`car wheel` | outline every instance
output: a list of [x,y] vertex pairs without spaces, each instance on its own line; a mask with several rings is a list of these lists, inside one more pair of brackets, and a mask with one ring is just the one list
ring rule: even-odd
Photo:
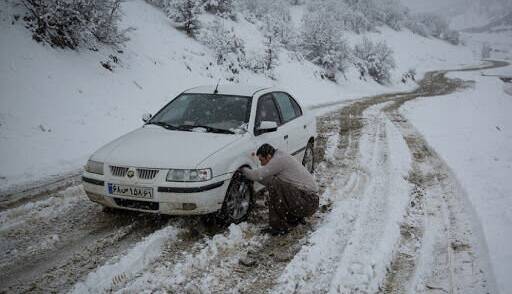
[[237,171],[234,175],[227,190],[226,194],[219,217],[224,223],[239,223],[246,219],[252,207],[252,195],[253,191],[251,182],[242,176],[241,172]]
[[313,147],[314,146],[313,141],[309,141],[307,145],[305,150],[304,155],[302,162],[303,166],[312,174],[313,174],[315,166],[314,158],[314,154]]

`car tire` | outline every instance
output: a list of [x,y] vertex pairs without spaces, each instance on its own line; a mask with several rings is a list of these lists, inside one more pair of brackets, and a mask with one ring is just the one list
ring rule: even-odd
[[253,205],[253,189],[252,182],[244,177],[240,171],[237,171],[233,176],[226,192],[225,198],[221,209],[217,216],[219,221],[225,224],[229,224],[233,223],[237,224],[245,220],[248,216]]
[[313,141],[309,141],[307,145],[305,150],[304,155],[302,162],[302,164],[312,175],[314,172],[315,166],[314,149],[314,145]]

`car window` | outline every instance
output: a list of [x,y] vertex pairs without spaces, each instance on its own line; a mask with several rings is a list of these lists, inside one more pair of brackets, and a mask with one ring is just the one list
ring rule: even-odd
[[297,117],[302,115],[303,114],[301,108],[297,102],[290,96],[289,98],[291,102],[294,109],[295,113]]
[[297,115],[289,96],[285,93],[281,92],[275,92],[277,93],[273,93],[274,97],[275,97],[280,109],[283,120],[283,122],[287,122],[293,120]]
[[256,127],[259,127],[261,122],[264,121],[273,121],[277,123],[280,126],[281,122],[278,111],[273,98],[271,95],[266,95],[259,99],[258,107],[256,117]]

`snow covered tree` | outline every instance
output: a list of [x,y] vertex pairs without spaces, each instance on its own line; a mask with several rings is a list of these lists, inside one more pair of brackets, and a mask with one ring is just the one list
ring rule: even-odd
[[33,32],[33,38],[38,41],[43,41],[55,46],[63,48],[75,48],[82,45],[92,48],[96,48],[96,43],[117,44],[127,40],[124,31],[119,30],[118,25],[121,17],[120,8],[121,0],[22,0],[28,11],[27,15],[24,19],[28,22],[28,26]]
[[426,36],[432,36],[438,38],[440,38],[444,32],[448,31],[449,27],[447,22],[440,16],[436,14],[432,13],[420,13],[412,16],[413,21],[411,30],[416,33]]
[[264,46],[265,46],[263,61],[264,66],[264,70],[269,73],[272,78],[272,71],[275,67],[277,64],[278,59],[279,47],[276,41],[273,40],[273,36],[268,34],[265,38]]
[[189,36],[194,37],[199,27],[198,15],[200,14],[201,10],[201,4],[200,0],[169,0],[169,1],[165,9],[169,18],[175,23],[177,27],[181,27]]
[[370,31],[374,29],[374,27],[368,20],[365,15],[360,12],[354,11],[347,9],[342,12],[341,17],[342,22],[342,26],[345,30],[352,31],[358,34]]
[[[374,30],[376,24],[376,20],[379,18],[378,15],[380,12],[376,4],[375,0],[343,0],[348,8],[344,9],[348,11],[344,13],[344,17],[351,18],[351,14],[356,14],[359,24],[364,26],[357,27],[353,27],[352,30],[356,32],[361,32]],[[364,21],[361,19],[364,18]]]
[[[330,79],[335,80],[337,71],[345,71],[349,58],[349,49],[343,37],[343,32],[340,23],[339,15],[333,7],[328,5],[318,6],[311,2],[303,17],[302,32],[300,40],[300,47],[305,57],[314,63],[323,67],[326,72],[326,76]],[[335,3],[333,0],[331,3]]]
[[445,40],[452,44],[457,45],[460,43],[460,34],[456,31],[450,29],[448,23],[444,18],[439,15],[432,13],[420,13],[413,15],[409,16],[406,22],[406,26],[413,32],[426,37],[431,36],[440,39]]
[[269,5],[269,12],[264,15],[262,19],[264,25],[263,30],[267,35],[271,35],[275,43],[280,43],[287,46],[294,37],[295,33],[293,26],[291,22],[291,17],[290,13],[289,8],[284,1],[272,1]]
[[481,54],[481,58],[483,59],[487,59],[491,57],[491,53],[492,49],[488,43],[487,42],[482,45]]
[[380,13],[378,14],[379,22],[388,26],[395,30],[399,30],[403,27],[406,17],[408,13],[408,9],[404,6],[397,0],[383,0],[377,3],[378,7],[377,8]]
[[460,38],[460,34],[458,31],[452,30],[448,30],[448,31],[444,33],[442,39],[443,39],[454,45],[458,45],[461,43]]
[[369,76],[376,81],[382,84],[390,81],[391,75],[391,70],[395,68],[395,63],[392,49],[384,42],[375,43],[365,37],[362,42],[355,45],[353,52],[354,56],[354,64],[359,71],[362,79],[364,79]]
[[145,0],[146,2],[151,4],[159,8],[165,8],[167,6],[168,0]]
[[204,0],[204,6],[206,11],[216,14],[222,17],[225,17],[234,18],[235,15],[233,9],[233,0]]
[[235,33],[233,28],[229,29],[218,19],[215,19],[210,25],[201,29],[198,39],[206,46],[214,51],[217,64],[227,64],[233,68],[240,68],[244,63],[245,53],[243,40],[240,39]]
[[262,30],[264,34],[271,34],[273,37],[273,41],[276,41],[286,46],[294,39],[295,39],[296,33],[291,21],[290,8],[290,3],[285,0],[260,0],[256,1],[252,0],[238,0],[236,3],[237,10],[240,11],[249,22],[254,23]]

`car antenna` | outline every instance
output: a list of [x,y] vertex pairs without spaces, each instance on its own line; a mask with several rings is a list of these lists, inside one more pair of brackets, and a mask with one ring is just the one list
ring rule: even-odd
[[218,82],[214,91],[213,94],[218,94],[218,88],[220,81],[220,77],[218,81]]

